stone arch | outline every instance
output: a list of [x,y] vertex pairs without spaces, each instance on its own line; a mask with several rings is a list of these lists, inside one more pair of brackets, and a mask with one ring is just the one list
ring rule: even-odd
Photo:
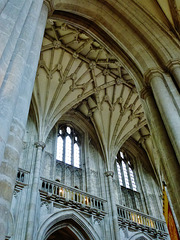
[[[76,23],[79,24],[78,17],[82,17],[96,23],[100,27],[107,32],[117,43],[122,50],[122,53],[127,53],[128,57],[131,58],[138,67],[143,72],[147,71],[149,68],[153,68],[159,65],[158,62],[166,65],[169,60],[178,58],[178,46],[173,36],[170,36],[166,29],[159,25],[142,9],[136,4],[132,1],[125,1],[120,4],[119,3],[113,4],[110,2],[106,3],[99,1],[91,0],[88,5],[85,2],[68,0],[69,1],[61,0],[54,0],[53,3],[54,9],[58,11],[53,13],[56,18],[59,10],[59,16],[68,20],[70,20],[69,14],[76,14]],[[92,25],[88,23],[88,27],[93,33]],[[131,11],[126,11],[127,6],[129,10],[129,3],[131,6]],[[135,17],[133,12],[138,12]],[[88,8],[91,3],[92,8]],[[167,45],[171,45],[170,49]],[[102,40],[105,41],[105,36]],[[126,29],[125,33],[123,29]],[[112,47],[112,41],[111,44],[111,49]],[[141,22],[144,21],[144,24]]]
[[[94,240],[100,240],[100,238],[97,233],[94,229],[92,225],[80,214],[75,210],[73,209],[63,209],[47,217],[42,223],[38,231],[36,240],[45,240],[55,231],[62,228],[66,227],[78,237],[83,240],[87,239]],[[85,238],[84,239],[84,235],[87,237]],[[75,227],[75,226],[75,225],[79,227]]]
[[129,240],[151,240],[153,239],[146,234],[144,233],[136,233],[131,237],[130,236]]

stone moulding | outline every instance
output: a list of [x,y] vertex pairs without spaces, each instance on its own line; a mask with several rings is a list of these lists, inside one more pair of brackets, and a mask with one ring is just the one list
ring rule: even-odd
[[[62,228],[62,222],[64,222],[70,220],[71,220],[77,224],[79,229],[83,230],[83,232],[85,232],[88,237],[88,239],[96,240],[100,240],[101,239],[96,231],[90,222],[80,213],[76,210],[71,208],[69,209],[63,209],[59,211],[54,213],[49,216],[42,222],[38,231],[37,238],[37,240],[47,239],[52,232],[51,230],[55,228],[56,226],[56,230]],[[57,225],[58,226],[60,227],[57,228]],[[84,239],[84,236],[83,238],[80,239]]]

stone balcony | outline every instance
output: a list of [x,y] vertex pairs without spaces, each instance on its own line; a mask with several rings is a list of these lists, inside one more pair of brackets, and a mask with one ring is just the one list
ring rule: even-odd
[[19,168],[18,169],[18,170],[16,178],[15,192],[18,192],[24,188],[24,187],[28,185],[29,171]]
[[92,215],[100,220],[102,220],[106,214],[105,209],[106,200],[103,199],[92,195],[85,192],[76,188],[74,188],[58,182],[49,180],[44,178],[41,178],[40,191],[40,195],[42,200],[48,200],[52,202],[57,208],[59,204],[61,206],[71,207],[84,212]]
[[[107,204],[106,200],[87,193],[87,192],[68,186],[64,184],[41,177],[40,180],[40,194],[41,200],[47,203],[52,203],[54,207],[59,208],[66,208],[70,207],[87,214],[93,216],[95,220],[100,221],[103,219],[106,214]],[[167,239],[168,235],[167,227],[165,221],[161,220],[145,214],[141,212],[119,205],[117,205],[118,220],[119,226],[122,229],[126,227],[132,231],[141,231],[146,233],[153,238],[162,240]],[[15,191],[18,192],[28,185],[29,172],[20,168],[18,170],[16,181]]]
[[129,230],[135,231],[139,230],[143,232],[145,232],[152,237],[156,239],[167,239],[168,233],[167,229],[166,222],[161,220],[145,214],[141,212],[119,205],[117,205],[118,219],[119,226],[122,228],[127,227],[128,227]]

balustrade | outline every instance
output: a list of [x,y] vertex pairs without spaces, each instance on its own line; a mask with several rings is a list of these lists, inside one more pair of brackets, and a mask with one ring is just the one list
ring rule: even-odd
[[41,190],[48,193],[49,194],[60,198],[64,198],[67,201],[78,203],[87,207],[96,209],[100,211],[104,211],[104,206],[105,200],[94,196],[87,193],[78,189],[71,187],[65,185],[54,181],[48,180],[44,178],[41,178]]
[[157,232],[160,232],[166,235],[167,231],[166,223],[163,221],[150,216],[135,210],[127,208],[127,207],[117,205],[117,209],[119,221],[124,220],[124,221],[128,221],[130,223],[135,223],[138,225],[144,226],[150,228],[157,230]]
[[16,180],[19,182],[24,183],[26,184],[27,182],[27,180],[29,172],[23,169],[19,168],[18,169]]

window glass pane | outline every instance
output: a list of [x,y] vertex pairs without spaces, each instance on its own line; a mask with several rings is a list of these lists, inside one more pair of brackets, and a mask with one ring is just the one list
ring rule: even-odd
[[57,139],[57,152],[56,159],[62,161],[63,159],[63,140],[61,136],[60,135]]
[[117,163],[117,168],[119,181],[120,185],[123,185],[121,173],[121,171],[119,163]]
[[67,127],[66,130],[69,135],[71,132],[71,128],[69,127]]
[[74,145],[74,166],[79,168],[80,166],[80,154],[78,153],[80,153],[78,144],[76,142]]
[[125,159],[124,158],[124,155],[121,151],[120,154],[121,158]]
[[129,168],[130,175],[132,184],[133,190],[137,191],[137,187],[136,186],[133,172],[131,168]]
[[65,157],[65,163],[71,164],[71,139],[68,135],[66,138],[66,142]]
[[62,161],[63,161],[66,163],[74,166],[80,168],[81,163],[80,162],[80,146],[79,137],[73,129],[74,128],[72,128],[68,126],[62,126],[58,128],[57,144],[57,148],[56,159]]
[[127,188],[130,188],[128,177],[127,172],[126,166],[123,160],[122,163],[122,164],[125,181],[125,184]]

